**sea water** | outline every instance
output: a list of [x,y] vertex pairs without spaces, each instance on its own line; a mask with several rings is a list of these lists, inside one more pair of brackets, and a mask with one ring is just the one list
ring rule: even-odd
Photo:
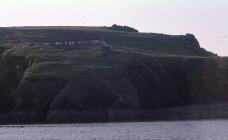
[[120,123],[102,123],[80,124],[66,124],[44,125],[8,125],[0,126],[0,140],[228,140],[228,120],[211,120],[207,121],[178,121],[156,122],[142,122]]

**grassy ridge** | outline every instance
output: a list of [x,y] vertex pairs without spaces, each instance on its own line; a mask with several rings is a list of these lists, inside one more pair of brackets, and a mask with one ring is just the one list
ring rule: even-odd
[[77,76],[82,73],[96,71],[96,69],[108,69],[122,67],[120,66],[129,61],[130,56],[126,55],[123,53],[107,51],[103,48],[87,49],[68,49],[62,48],[44,47],[40,47],[36,46],[32,47],[28,47],[24,46],[25,47],[18,47],[12,48],[6,51],[3,55],[3,60],[8,57],[15,56],[23,56],[29,59],[30,67],[26,71],[24,77],[30,76],[33,77],[43,77],[41,76],[50,77],[60,77],[64,78]]
[[18,28],[8,28],[7,31],[12,34],[9,36],[6,35],[4,38],[6,40],[14,40],[12,39],[18,40],[18,39],[26,41],[38,43],[60,41],[81,40],[104,39],[106,43],[120,48],[133,50],[138,51],[145,51],[150,53],[161,54],[167,54],[182,55],[187,56],[185,55],[206,56],[213,56],[213,54],[202,49],[200,47],[197,41],[194,36],[185,35],[169,35],[150,33],[137,33],[114,31],[110,30],[105,27],[23,27]]

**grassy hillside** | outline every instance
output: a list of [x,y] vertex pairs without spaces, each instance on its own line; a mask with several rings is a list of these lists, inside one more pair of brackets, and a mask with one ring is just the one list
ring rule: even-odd
[[[30,67],[25,71],[24,77],[31,76],[42,76],[65,77],[72,77],[86,71],[95,71],[95,69],[107,69],[113,67],[121,67],[121,65],[141,55],[145,56],[168,57],[214,57],[214,54],[200,48],[199,43],[193,35],[179,36],[174,36],[150,33],[137,33],[113,31],[106,27],[18,27],[16,28],[4,28],[0,29],[2,45],[8,48],[4,53],[2,58],[4,59],[11,56],[23,56],[29,59]],[[93,39],[104,39],[108,48],[80,49],[69,47],[42,46],[42,42],[80,40],[91,40]]]
[[[0,122],[33,122],[60,121],[67,122],[71,121],[75,122],[90,121],[111,121],[119,115],[121,115],[121,110],[129,110],[133,112],[148,110],[152,111],[157,109],[187,105],[200,104],[210,104],[228,102],[228,98],[227,94],[228,88],[228,59],[218,57],[200,47],[198,42],[194,36],[189,34],[182,36],[176,36],[148,33],[136,33],[113,31],[106,27],[21,27],[19,28],[4,28],[0,29],[0,52],[1,56],[0,71]],[[104,39],[106,43],[103,47],[91,48],[81,48],[58,46],[43,46],[42,42],[57,41],[84,40],[92,40],[94,39]],[[151,116],[151,118],[159,118],[156,116]],[[130,113],[126,118],[130,118]],[[75,119],[70,117],[75,115]],[[26,115],[27,119],[23,119]]]
[[214,54],[208,52],[200,47],[198,41],[194,36],[189,34],[185,35],[174,36],[161,34],[147,33],[138,33],[115,31],[111,30],[106,27],[19,27],[17,28],[4,28],[3,35],[2,37],[5,43],[10,42],[33,42],[34,44],[38,43],[37,44],[45,42],[60,41],[81,40],[104,39],[106,43],[110,45],[115,48],[132,51],[139,52],[149,53],[154,54],[162,54],[190,56],[214,56]]

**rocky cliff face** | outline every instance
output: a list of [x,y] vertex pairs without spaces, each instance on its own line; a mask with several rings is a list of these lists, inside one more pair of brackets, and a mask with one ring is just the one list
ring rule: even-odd
[[[133,59],[127,63],[123,64],[121,69],[117,71],[111,69],[106,72],[99,71],[86,73],[77,77],[73,77],[69,79],[53,78],[43,78],[41,77],[21,79],[20,83],[11,79],[12,85],[9,89],[14,89],[10,98],[15,100],[8,100],[3,97],[1,108],[5,108],[6,106],[10,106],[7,111],[11,112],[7,117],[3,114],[2,120],[11,122],[18,122],[22,121],[27,122],[72,122],[95,121],[133,120],[141,120],[144,113],[152,115],[146,118],[148,121],[157,115],[145,112],[162,108],[166,108],[186,105],[203,104],[211,104],[228,102],[228,58],[171,58],[149,57],[141,57]],[[20,62],[26,69],[27,64],[26,60],[17,58],[18,61],[6,61],[14,66],[13,62]],[[22,119],[24,115],[27,115],[27,121]],[[20,119],[12,121],[8,118],[15,119]],[[39,118],[35,117],[37,113]],[[5,94],[9,93],[5,90]]]
[[187,41],[185,42],[191,46],[194,46],[196,48],[200,48],[200,45],[198,41],[194,35],[192,34],[187,34],[186,33],[185,38],[184,40]]
[[24,72],[29,65],[27,60],[26,57],[22,56],[14,56],[10,57],[6,57],[1,59],[0,68],[0,92],[1,96],[0,101],[0,111],[2,112],[9,111],[14,108],[15,104],[16,96],[16,90],[24,74]]
[[[190,34],[177,36],[159,34],[147,33],[113,32],[104,28],[86,28],[76,27],[66,28],[46,27],[28,28],[8,28],[1,32],[0,42],[6,48],[0,47],[1,62],[0,60],[0,123],[19,123],[67,122],[111,121],[151,120],[157,118],[161,118],[171,113],[162,111],[153,112],[159,109],[189,105],[204,104],[218,104],[228,102],[228,58],[220,58],[209,52],[201,48],[195,36]],[[43,42],[82,40],[87,40],[102,39],[102,37],[105,41],[104,47],[93,48],[87,49],[62,46],[40,46]]]

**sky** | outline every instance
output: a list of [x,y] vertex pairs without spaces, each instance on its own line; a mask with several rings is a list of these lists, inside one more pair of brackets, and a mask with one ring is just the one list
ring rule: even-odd
[[142,32],[150,32],[176,35],[190,33],[194,34],[200,42],[201,47],[213,52],[221,56],[228,56],[228,0],[0,0],[0,27],[19,26],[110,26],[113,24],[128,25],[136,28]]

